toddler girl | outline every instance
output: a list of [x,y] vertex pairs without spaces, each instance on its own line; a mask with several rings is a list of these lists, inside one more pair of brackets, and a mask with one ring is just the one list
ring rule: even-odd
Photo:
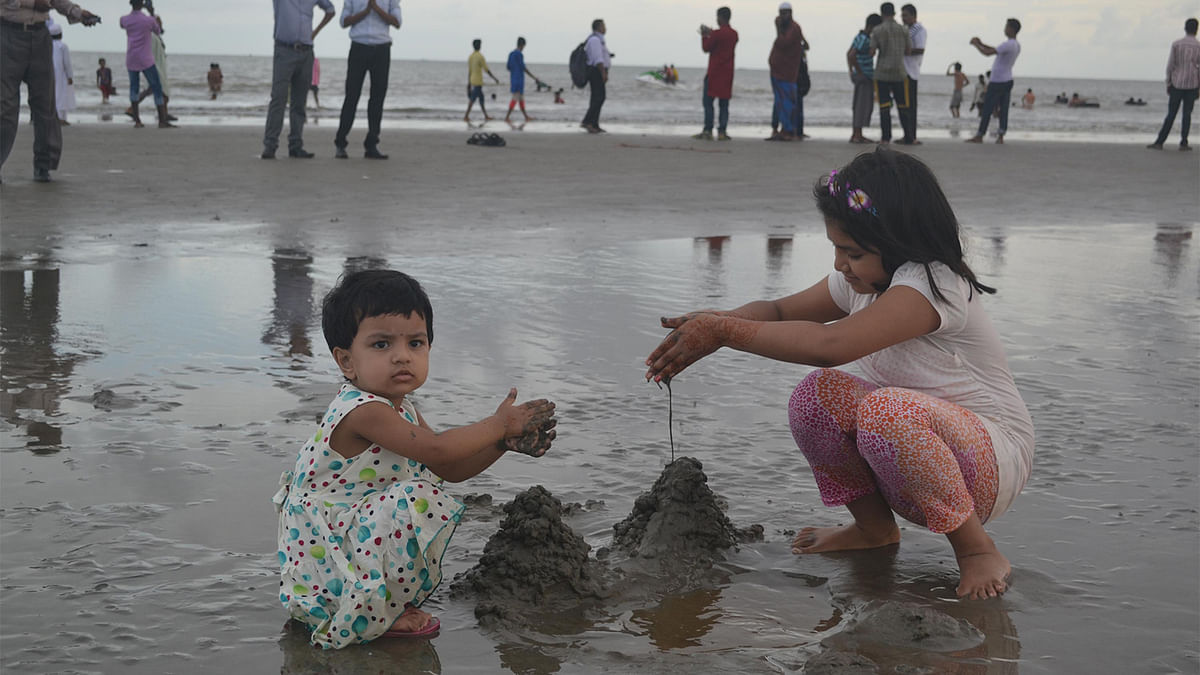
[[434,636],[440,623],[419,608],[441,582],[441,559],[463,511],[463,504],[443,490],[442,479],[458,482],[477,475],[510,450],[541,457],[555,438],[554,404],[543,399],[515,405],[516,389],[511,390],[494,415],[473,424],[435,434],[406,397],[426,382],[433,331],[432,305],[418,282],[401,272],[371,269],[346,275],[323,301],[323,331],[345,382],[299,453],[294,470],[283,474],[274,501],[279,511],[278,556],[281,567],[280,600],[292,617],[312,628],[312,643],[330,649],[384,637]]
[[[647,378],[668,379],[723,346],[779,360],[823,367],[809,374],[793,392],[789,406],[790,430],[812,469],[824,504],[847,507],[855,522],[840,527],[804,528],[793,541],[793,553],[805,553],[883,547],[900,541],[893,513],[949,538],[960,568],[959,597],[993,597],[1004,591],[1011,566],[982,527],[1009,507],[1030,474],[1034,442],[1033,423],[1014,383],[999,337],[984,308],[984,296],[996,290],[980,282],[963,259],[958,222],[932,171],[912,156],[881,149],[861,156],[819,181],[813,192],[835,252],[833,273],[807,290],[773,301],[755,301],[729,312],[703,311],[661,320],[664,327],[674,329],[649,356]],[[864,377],[831,368],[856,361]]]

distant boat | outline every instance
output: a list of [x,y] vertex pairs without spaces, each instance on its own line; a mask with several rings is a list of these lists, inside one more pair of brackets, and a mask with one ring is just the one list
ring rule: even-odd
[[1083,97],[1078,98],[1074,98],[1068,103],[1068,107],[1077,108],[1100,108],[1100,103],[1096,99]]
[[661,71],[654,70],[652,71],[646,71],[636,76],[636,80],[643,83],[668,87],[673,87],[681,83],[680,81],[670,82],[666,81],[665,77]]

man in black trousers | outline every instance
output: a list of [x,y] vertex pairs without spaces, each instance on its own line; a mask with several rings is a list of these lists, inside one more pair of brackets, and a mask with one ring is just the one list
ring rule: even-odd
[[592,33],[585,42],[585,50],[587,57],[587,68],[590,91],[590,101],[588,110],[580,125],[590,133],[601,133],[605,131],[599,125],[600,112],[606,97],[606,84],[611,63],[611,55],[608,50],[604,38],[606,27],[603,19],[597,19],[592,22]]
[[341,19],[342,26],[348,28],[351,44],[347,66],[345,95],[340,117],[339,127],[335,138],[336,158],[347,159],[347,136],[353,124],[365,77],[369,72],[371,80],[368,107],[368,132],[364,140],[364,157],[371,159],[388,159],[378,148],[383,108],[388,84],[391,40],[389,28],[400,28],[402,22],[399,0],[345,0]]
[[51,8],[68,18],[70,23],[82,22],[86,27],[99,23],[99,17],[67,0],[35,0],[30,3],[4,2],[0,9],[0,134],[0,166],[8,157],[16,140],[20,114],[20,86],[23,81],[27,85],[34,130],[34,181],[50,182],[50,170],[57,170],[62,148],[62,133],[55,108],[52,42],[46,23]]

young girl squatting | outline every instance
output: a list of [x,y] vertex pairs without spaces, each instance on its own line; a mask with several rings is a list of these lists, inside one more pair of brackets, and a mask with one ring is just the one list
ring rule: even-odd
[[[701,311],[662,320],[662,327],[674,329],[647,358],[647,378],[659,381],[676,376],[691,364],[724,346],[778,360],[820,367],[796,386],[789,403],[789,421],[796,443],[809,462],[825,505],[848,507],[854,522],[838,527],[803,527],[792,543],[795,554],[885,547],[901,540],[894,514],[949,538],[961,570],[958,597],[991,598],[1005,591],[1011,566],[982,526],[1009,508],[1031,472],[1034,443],[1033,423],[1009,370],[1002,343],[984,307],[984,298],[996,290],[981,283],[964,260],[958,223],[934,175],[922,162],[908,155],[881,149],[861,155],[819,181],[813,192],[834,249],[834,272],[808,289],[774,301],[759,300],[730,311]],[[862,378],[834,368],[855,361]]]

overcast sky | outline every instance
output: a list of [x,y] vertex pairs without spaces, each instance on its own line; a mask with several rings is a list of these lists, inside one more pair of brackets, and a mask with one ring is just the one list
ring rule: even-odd
[[[1014,71],[1019,76],[1162,80],[1169,44],[1183,34],[1183,21],[1199,12],[1194,0],[941,0],[914,2],[929,36],[923,72],[940,74],[952,61],[961,60],[967,73],[986,70],[991,62],[968,44],[973,35],[992,45],[1002,41],[1006,17],[1020,18],[1022,52]],[[715,24],[715,10],[721,3],[692,0],[614,0],[590,3],[566,0],[402,0],[403,26],[394,36],[393,59],[466,60],[472,38],[484,40],[484,53],[493,64],[501,64],[519,35],[527,38],[526,57],[530,63],[565,64],[572,48],[588,35],[592,18],[605,18],[614,65],[652,65],[703,66],[706,62],[696,30],[700,23]],[[164,21],[167,52],[207,55],[270,55],[272,47],[272,0],[158,0],[154,5]],[[879,10],[875,3],[793,1],[794,13],[811,45],[810,69],[843,71],[847,47],[868,13]],[[733,13],[731,23],[741,36],[736,55],[738,68],[765,68],[773,36],[772,19],[778,8],[777,0],[726,0]],[[65,39],[73,50],[124,52],[125,39],[118,17],[129,12],[128,0],[82,0],[81,5],[104,18],[99,27],[66,26]],[[316,54],[323,57],[345,57],[349,46],[347,31],[338,25],[343,0],[332,0],[338,14],[316,39]]]

